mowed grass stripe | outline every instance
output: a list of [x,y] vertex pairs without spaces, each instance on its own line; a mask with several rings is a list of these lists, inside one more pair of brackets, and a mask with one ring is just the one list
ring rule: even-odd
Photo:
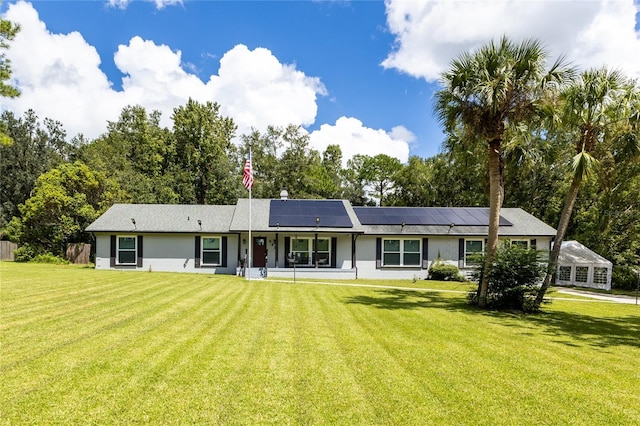
[[[34,304],[32,310],[27,315],[37,322],[37,327],[32,327],[32,321],[12,325],[10,320],[5,324],[22,337],[6,355],[4,362],[10,364],[12,360],[11,355],[24,353],[27,347],[33,348],[40,338],[44,340],[43,351],[39,352],[31,350],[31,360],[77,342],[82,342],[91,336],[107,333],[112,329],[124,327],[128,322],[137,321],[153,311],[158,311],[165,315],[169,313],[168,306],[196,289],[191,287],[185,287],[181,293],[178,285],[168,285],[159,274],[155,277],[138,277],[137,281],[129,276],[130,281],[116,282],[117,286],[127,288],[116,293],[112,292],[107,296],[101,293],[85,299],[85,303],[75,305],[72,298],[64,305],[49,305],[46,300],[39,304]],[[164,275],[165,280],[170,280],[172,275]]]
[[[193,323],[201,320],[198,312],[186,300],[182,300],[183,305],[177,314],[172,314],[168,309],[165,302],[154,307],[123,314],[129,317],[140,317],[140,322],[118,323],[121,327],[116,333],[77,340],[77,347],[68,347],[69,352],[74,353],[76,360],[88,359],[96,361],[84,367],[80,365],[69,366],[80,376],[90,376],[102,370],[102,375],[98,376],[95,387],[90,381],[86,383],[86,390],[112,388],[117,392],[103,401],[107,403],[111,400],[118,401],[118,394],[122,395],[126,403],[143,395],[144,388],[158,377],[166,376],[168,365],[183,356],[185,345],[180,341],[186,336],[193,339],[197,334]],[[59,365],[60,359],[64,359],[67,354],[62,352],[59,357],[51,356],[49,365]],[[221,305],[209,303],[210,312],[218,311]],[[68,377],[72,383],[75,379],[62,369],[58,375]],[[72,413],[74,404],[67,400],[63,403]],[[54,399],[59,393],[59,389],[51,388],[51,395]],[[230,303],[234,299],[218,295],[226,303]],[[153,329],[163,325],[163,330],[158,333]],[[134,305],[141,309],[143,305]],[[150,336],[145,341],[144,335]],[[170,286],[176,283],[165,283]],[[154,327],[147,326],[156,323]],[[112,361],[105,363],[104,359]]]
[[[567,301],[554,302],[543,315],[528,316],[478,311],[467,306],[463,294],[392,288],[374,288],[285,283],[185,274],[96,271],[72,267],[2,264],[0,403],[2,423],[16,424],[414,424],[640,424],[637,360],[640,356],[640,317],[634,305],[587,304]],[[13,307],[38,317],[35,322],[24,322],[12,312]],[[24,297],[24,281],[40,295],[42,302]],[[58,291],[69,293],[70,303],[60,303]],[[54,329],[60,336],[47,340],[44,336]],[[48,303],[48,292],[54,294],[55,303]],[[32,344],[23,342],[25,334],[32,338]],[[446,283],[435,283],[446,291]],[[5,313],[13,319],[5,324]]]

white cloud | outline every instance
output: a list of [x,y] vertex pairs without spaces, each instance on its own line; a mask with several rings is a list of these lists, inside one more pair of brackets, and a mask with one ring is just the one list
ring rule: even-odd
[[[251,49],[239,44],[222,55],[217,75],[211,75],[207,83],[186,70],[190,66],[183,64],[180,51],[136,36],[118,48],[112,59],[122,74],[122,90],[115,90],[105,74],[100,69],[101,59],[96,50],[79,33],[55,34],[49,32],[30,3],[19,2],[10,6],[5,17],[23,26],[8,51],[18,86],[22,91],[20,98],[3,100],[2,108],[10,109],[19,115],[31,108],[40,116],[60,121],[71,137],[81,132],[90,140],[105,132],[107,121],[117,120],[122,108],[128,105],[142,105],[149,111],[158,109],[162,114],[162,126],[171,127],[171,116],[175,107],[185,104],[189,97],[201,102],[214,101],[220,103],[222,115],[233,118],[238,127],[237,135],[250,132],[251,128],[264,131],[268,125],[283,126],[290,124],[309,126],[315,123],[318,97],[328,93],[319,78],[308,76],[293,65],[283,64],[266,48]],[[372,155],[384,152],[406,162],[413,134],[400,126],[389,132],[364,127],[358,119],[341,117],[334,125],[323,125],[311,134],[313,147],[322,151],[331,143],[340,143],[345,161],[357,153]]]
[[361,121],[352,117],[340,117],[334,125],[324,124],[319,129],[310,133],[310,144],[314,149],[323,152],[329,144],[339,144],[343,154],[343,166],[346,165],[346,161],[356,154],[365,154],[373,156],[379,154],[385,154],[397,158],[403,163],[407,162],[409,155],[409,142],[414,139],[414,135],[403,127],[397,127],[390,133],[380,129],[377,130],[365,127]]
[[4,99],[2,107],[12,110],[19,115],[28,109],[33,109],[38,115],[55,119],[61,121],[68,133],[73,135],[81,131],[94,138],[106,128],[106,120],[115,118],[123,105],[122,94],[113,91],[105,74],[99,70],[100,58],[95,48],[87,44],[81,34],[75,32],[65,35],[49,33],[30,4],[20,2],[10,6],[6,14],[6,18],[21,25],[21,30],[12,42],[6,56],[11,60],[14,77],[22,93],[20,97],[13,99]]
[[106,121],[116,121],[122,108],[128,105],[142,105],[150,111],[156,109],[162,112],[162,125],[171,126],[170,118],[175,107],[185,104],[189,96],[201,102],[214,101],[220,103],[222,115],[232,117],[238,126],[238,134],[248,133],[252,127],[262,130],[268,125],[284,126],[289,124],[309,125],[314,123],[317,111],[317,97],[327,93],[319,78],[307,76],[292,65],[281,64],[269,50],[261,48],[250,50],[245,45],[237,45],[222,56],[218,75],[212,75],[206,83],[193,74],[186,72],[181,63],[181,52],[139,37],[133,37],[127,45],[120,45],[114,57],[115,64],[123,74],[121,91],[114,90],[106,75],[99,68],[101,60],[96,50],[79,33],[55,34],[49,32],[30,3],[20,2],[10,5],[5,17],[21,25],[22,29],[11,44],[7,56],[11,60],[15,79],[23,94],[19,98],[3,100],[3,107],[21,115],[26,109],[33,109],[42,117],[48,117],[62,122],[69,135],[83,133],[89,140],[98,136],[106,130]]
[[[147,1],[155,3],[157,9],[161,9],[166,6],[179,5],[183,5],[183,0],[147,0]],[[108,6],[121,9],[126,9],[129,4],[131,0],[107,0]]]
[[396,36],[396,48],[381,64],[387,68],[395,68],[410,75],[432,81],[438,79],[441,72],[447,68],[451,60],[461,52],[479,47],[490,40],[506,35],[515,40],[530,38],[536,38],[542,41],[554,59],[564,54],[576,65],[584,68],[606,66],[623,70],[631,77],[640,77],[640,32],[636,28],[636,18],[640,5],[631,0],[563,1],[526,1],[522,0],[500,1],[422,1],[386,0],[388,28]]

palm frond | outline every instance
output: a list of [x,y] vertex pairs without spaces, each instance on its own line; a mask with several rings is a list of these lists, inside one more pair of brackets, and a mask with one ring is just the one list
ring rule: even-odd
[[589,177],[595,170],[599,163],[591,154],[584,150],[574,156],[572,160],[571,166],[573,173],[574,177],[577,177],[581,180]]

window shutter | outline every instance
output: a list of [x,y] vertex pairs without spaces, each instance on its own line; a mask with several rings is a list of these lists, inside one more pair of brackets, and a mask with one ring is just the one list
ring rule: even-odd
[[201,249],[201,237],[199,236],[195,236],[195,248],[194,263],[194,267],[196,268],[200,268],[201,258],[200,260],[201,253],[200,255]]
[[422,269],[428,269],[428,238],[423,238],[422,241]]
[[459,241],[459,254],[458,258],[459,264],[459,268],[465,267],[464,266],[464,248],[465,242],[464,238],[460,238]]
[[144,236],[140,235],[137,238],[137,267],[142,267],[143,265],[143,237]]
[[117,246],[116,235],[111,235],[110,238],[110,265],[111,267],[115,267],[116,263],[116,250]]
[[332,236],[331,241],[331,260],[330,267],[336,268],[337,266],[337,238]]
[[290,237],[285,237],[284,240],[284,244],[285,262],[285,268],[292,267],[292,266],[289,261],[290,245]]
[[221,259],[221,266],[223,267],[227,267],[227,237],[223,235],[222,240]]
[[377,237],[379,238],[376,238],[376,269],[381,269],[382,263],[382,238]]
[[536,239],[531,239],[530,242],[530,248],[534,250],[537,250],[537,245],[536,247],[537,241]]

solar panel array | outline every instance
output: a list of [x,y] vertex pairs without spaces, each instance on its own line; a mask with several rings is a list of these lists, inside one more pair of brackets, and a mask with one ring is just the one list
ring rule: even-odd
[[351,228],[353,225],[342,201],[336,200],[271,200],[270,204],[269,227],[305,227],[334,228]]
[[[400,225],[403,223],[406,225],[449,225],[453,224],[457,226],[488,226],[489,222],[489,208],[458,208],[436,207],[354,207],[354,210],[361,224],[366,225]],[[512,226],[512,223],[500,216],[500,226]]]

